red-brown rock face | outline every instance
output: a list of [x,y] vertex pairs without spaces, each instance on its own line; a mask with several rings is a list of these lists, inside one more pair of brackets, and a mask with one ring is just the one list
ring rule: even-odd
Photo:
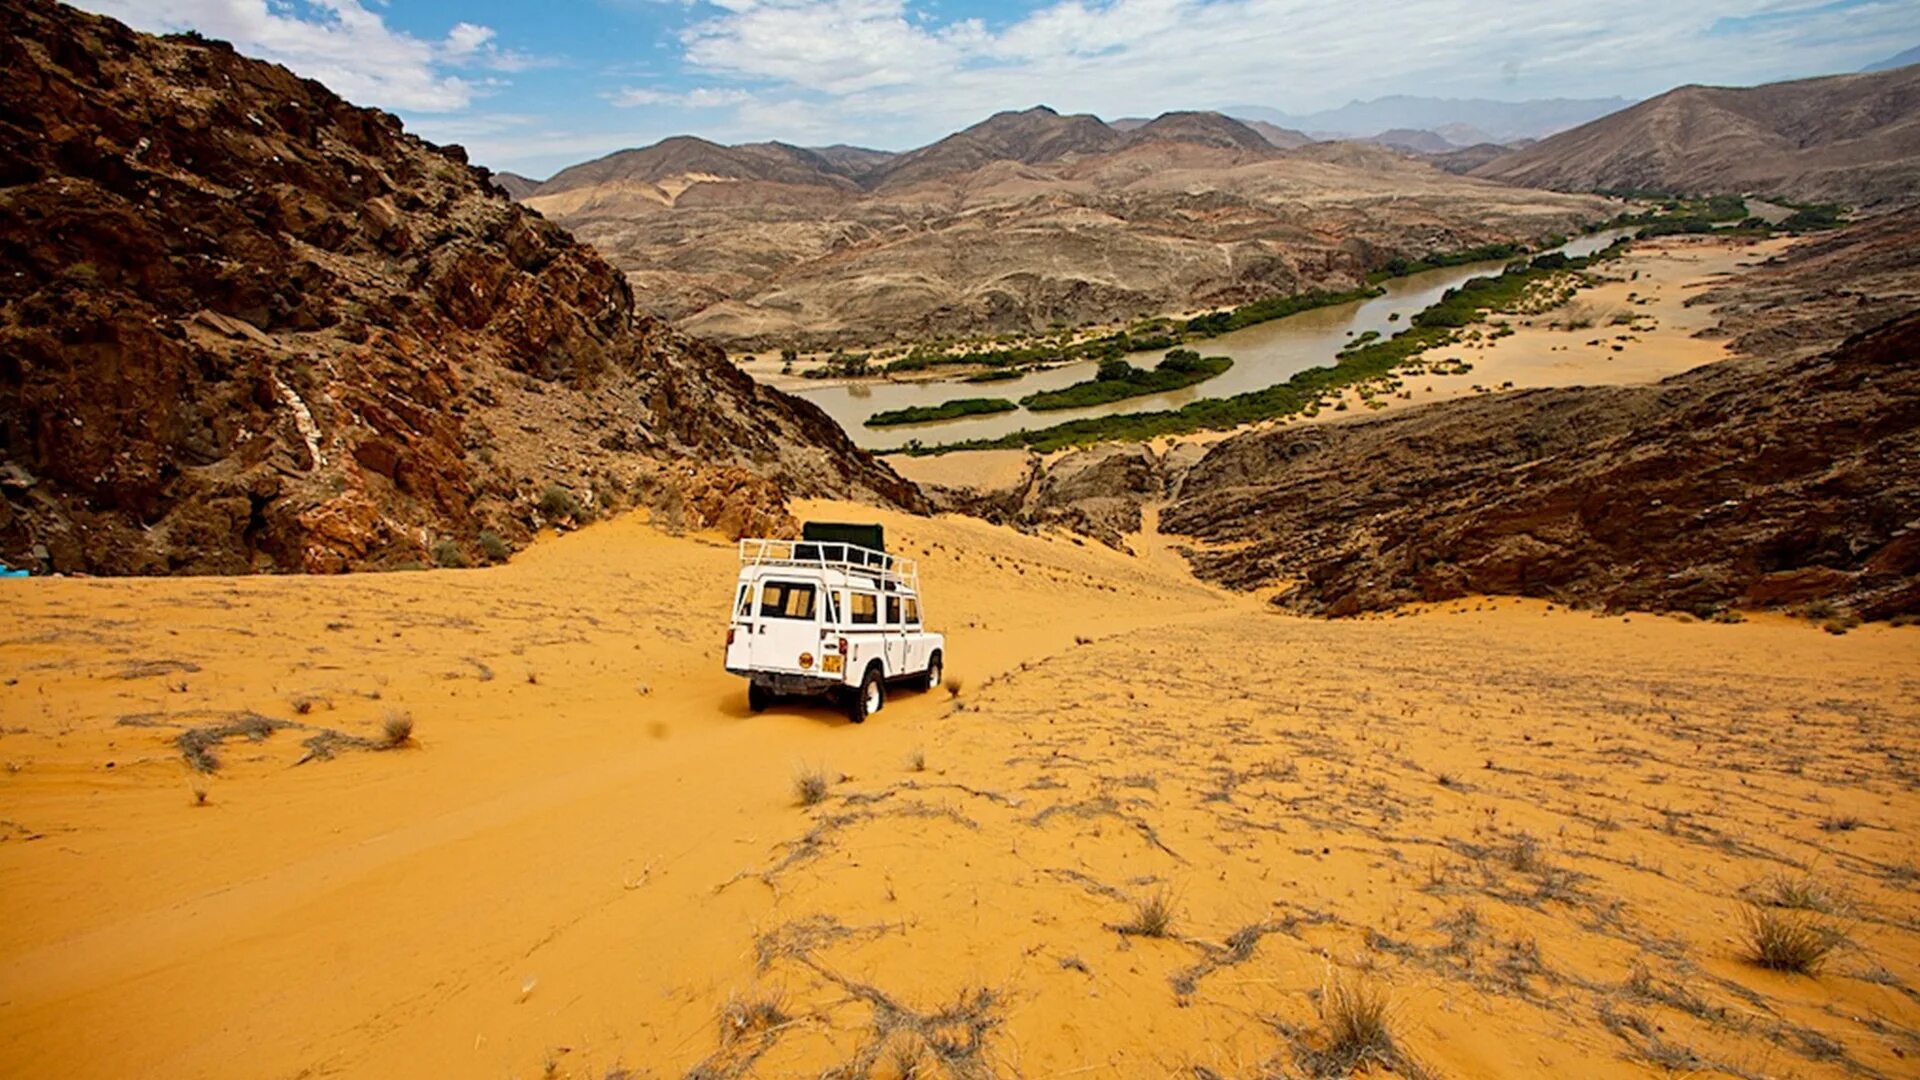
[[437,148],[405,133],[392,115],[349,105],[316,83],[202,40],[152,37],[51,3],[23,2],[0,7],[0,143],[0,318],[0,558],[14,565],[97,572],[335,571],[478,554],[483,531],[516,543],[544,522],[637,501],[685,508],[690,524],[759,527],[786,520],[778,495],[837,494],[920,507],[918,491],[852,445],[817,408],[751,383],[715,349],[638,315],[625,280],[593,252],[495,190],[457,147]]

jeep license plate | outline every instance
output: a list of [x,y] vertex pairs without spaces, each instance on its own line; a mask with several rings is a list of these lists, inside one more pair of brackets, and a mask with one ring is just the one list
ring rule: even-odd
[[828,673],[840,673],[843,669],[843,657],[829,654],[822,658],[823,670]]

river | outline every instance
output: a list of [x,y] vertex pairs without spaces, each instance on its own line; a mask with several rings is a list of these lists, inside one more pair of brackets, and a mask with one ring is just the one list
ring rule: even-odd
[[[1230,396],[1283,382],[1302,370],[1334,363],[1338,351],[1354,338],[1372,329],[1384,337],[1405,328],[1411,315],[1435,303],[1445,291],[1475,276],[1499,271],[1506,260],[1494,260],[1422,272],[1386,281],[1383,296],[1307,311],[1187,345],[1207,355],[1227,355],[1235,361],[1233,367],[1214,379],[1174,392],[1132,398],[1099,406],[1036,413],[1024,410],[924,424],[869,428],[863,422],[876,412],[970,397],[1003,397],[1015,400],[1036,391],[1062,388],[1093,377],[1098,364],[1086,360],[1030,373],[1014,380],[974,384],[959,380],[858,382],[811,387],[796,391],[829,413],[858,445],[869,448],[896,447],[916,438],[929,445],[997,436],[1086,417],[1177,408],[1198,399]],[[1608,230],[1577,238],[1557,249],[1576,257],[1597,251],[1633,230]],[[1153,354],[1134,354],[1134,363],[1157,362]]]

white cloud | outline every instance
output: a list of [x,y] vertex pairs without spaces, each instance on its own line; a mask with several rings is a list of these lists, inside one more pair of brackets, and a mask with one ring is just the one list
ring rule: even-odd
[[442,42],[427,41],[387,26],[383,18],[356,0],[301,0],[269,3],[265,0],[79,0],[80,5],[149,31],[170,32],[193,29],[209,37],[228,40],[245,53],[278,62],[357,103],[427,113],[453,112],[465,109],[494,82],[457,74],[475,68],[506,72],[521,70],[534,62],[525,55],[498,48],[492,28],[465,22],[455,23]]
[[718,108],[745,104],[753,100],[753,96],[746,91],[734,88],[697,87],[683,92],[644,87],[626,87],[604,95],[605,100],[618,108],[629,108],[645,106],[674,106],[698,109]]
[[754,87],[756,99],[811,102],[813,115],[840,136],[898,146],[931,138],[999,109],[1041,104],[1110,116],[1253,103],[1304,112],[1387,94],[1502,97],[1650,95],[1691,80],[1743,84],[1818,72],[1850,70],[1886,44],[1920,39],[1920,9],[1907,0],[1810,5],[1804,0],[1730,0],[1679,5],[1667,0],[1543,0],[1522,4],[1445,0],[1374,0],[1365,4],[1301,0],[1055,0],[995,29],[974,20],[940,22],[931,4],[901,0],[714,0],[709,15],[682,32],[684,59],[697,72]]

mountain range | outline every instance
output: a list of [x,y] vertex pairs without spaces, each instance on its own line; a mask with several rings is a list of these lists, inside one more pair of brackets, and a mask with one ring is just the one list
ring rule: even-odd
[[1470,174],[1507,183],[1566,191],[1635,190],[1681,193],[1755,193],[1803,201],[1836,202],[1872,210],[1920,202],[1920,66],[1906,66],[1879,72],[1821,77],[1742,88],[1685,86],[1479,165]]
[[1229,304],[1314,287],[1346,288],[1391,259],[1565,232],[1608,214],[1601,200],[1528,191],[1453,176],[1389,147],[1274,137],[1220,113],[1184,111],[1117,125],[1039,107],[994,116],[924,147],[893,156],[841,147],[824,152],[775,142],[726,146],[684,136],[566,168],[519,199],[588,241],[626,271],[643,305],[693,331],[744,347],[829,347],[989,333],[1014,333]]
[[1296,114],[1260,105],[1236,105],[1221,111],[1245,119],[1260,120],[1323,138],[1366,138],[1397,129],[1431,131],[1457,146],[1543,137],[1583,124],[1631,105],[1631,99],[1617,97],[1582,99],[1542,99],[1513,102],[1485,99],[1450,99],[1396,95],[1365,101],[1357,100],[1335,109]]

